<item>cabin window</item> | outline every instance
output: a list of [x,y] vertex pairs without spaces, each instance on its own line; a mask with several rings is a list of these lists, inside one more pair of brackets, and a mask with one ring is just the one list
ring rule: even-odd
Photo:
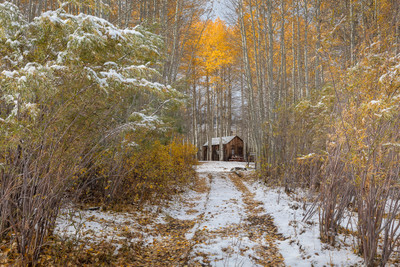
[[235,155],[235,150],[236,149],[232,148],[232,156]]

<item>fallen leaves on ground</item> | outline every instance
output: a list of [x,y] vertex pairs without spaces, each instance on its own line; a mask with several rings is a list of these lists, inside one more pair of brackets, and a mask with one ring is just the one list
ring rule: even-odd
[[[233,174],[228,177],[242,194],[247,217],[243,222],[211,230],[206,227],[198,228],[204,218],[204,213],[201,213],[192,220],[179,220],[168,215],[162,216],[163,220],[159,220],[163,208],[138,210],[124,213],[123,219],[113,220],[113,213],[109,212],[110,216],[99,216],[95,213],[86,217],[87,221],[97,224],[105,228],[104,232],[100,232],[95,229],[90,229],[82,233],[82,239],[54,237],[43,250],[39,265],[55,266],[59,265],[70,266],[112,265],[135,266],[212,266],[211,255],[206,252],[194,250],[194,246],[212,246],[214,241],[219,238],[236,240],[237,244],[233,243],[221,249],[224,255],[232,256],[236,253],[250,257],[253,262],[263,266],[284,266],[283,259],[278,250],[275,243],[282,238],[274,225],[272,217],[268,215],[262,207],[261,203],[254,200],[254,195],[247,189],[242,180],[246,177],[240,177]],[[198,178],[191,189],[199,194],[207,194],[210,189],[211,176],[205,177]],[[185,199],[181,196],[177,199],[184,205],[186,214],[195,214],[200,212],[194,206],[193,199]],[[259,245],[252,248],[239,244],[242,237],[248,238]],[[231,199],[227,202],[237,203],[238,199]],[[188,239],[187,238],[189,232],[195,233]]]

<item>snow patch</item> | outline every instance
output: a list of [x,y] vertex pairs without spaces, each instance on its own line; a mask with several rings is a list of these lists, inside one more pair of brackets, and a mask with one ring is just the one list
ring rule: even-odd
[[1,73],[4,75],[8,78],[14,78],[14,76],[18,75],[18,72],[16,70],[12,71],[7,71],[5,70]]
[[197,173],[203,173],[205,172],[210,173],[214,173],[227,172],[236,167],[240,167],[242,168],[249,167],[254,167],[254,163],[250,163],[250,166],[245,162],[232,162],[214,161],[208,162],[204,161],[200,161],[198,166],[197,164],[196,169]]
[[[215,145],[219,145],[221,141],[222,138],[222,143],[223,145],[228,143],[233,140],[236,136],[226,136],[224,137],[220,137],[212,138],[212,142],[211,142],[213,146]],[[202,146],[208,146],[208,142],[207,142]]]
[[319,237],[319,228],[318,213],[311,217],[308,221],[304,222],[303,219],[306,211],[301,207],[305,204],[293,199],[285,193],[283,188],[271,189],[260,183],[255,183],[249,186],[255,194],[255,199],[264,203],[264,207],[268,214],[272,216],[279,232],[283,234],[287,239],[279,242],[280,251],[285,260],[285,264],[289,266],[308,266],[330,266],[331,264],[341,266],[347,266],[362,265],[363,259],[353,253],[353,245],[352,240],[348,240],[342,236],[337,237],[340,248],[334,248],[322,243]]

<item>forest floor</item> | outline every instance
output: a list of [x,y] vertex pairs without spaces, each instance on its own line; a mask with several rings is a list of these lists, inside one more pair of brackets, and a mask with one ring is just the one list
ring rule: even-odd
[[[174,196],[166,207],[148,206],[141,210],[124,212],[77,210],[73,208],[64,209],[57,222],[56,232],[62,241],[73,240],[81,246],[82,259],[91,253],[93,260],[103,247],[111,253],[106,258],[110,263],[121,264],[129,263],[136,266],[319,266],[362,266],[362,259],[354,254],[354,241],[350,235],[338,237],[338,245],[333,248],[322,243],[319,239],[318,215],[302,220],[309,205],[306,194],[300,191],[288,195],[280,188],[270,188],[252,179],[251,171],[239,171],[235,173],[230,170],[235,167],[245,167],[245,163],[229,162],[201,162],[197,169],[197,177],[192,186],[182,194]],[[352,223],[349,219],[347,226]]]

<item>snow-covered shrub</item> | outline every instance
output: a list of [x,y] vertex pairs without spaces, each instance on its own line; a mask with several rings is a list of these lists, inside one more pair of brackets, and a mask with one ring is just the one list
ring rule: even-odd
[[26,23],[23,18],[22,14],[18,10],[18,8],[14,5],[8,2],[0,3],[0,43],[2,44],[0,48],[0,57],[1,59],[0,64],[1,69],[11,69],[19,63],[23,58],[23,54],[26,48],[27,43],[25,37],[26,27]]
[[328,196],[332,196],[332,201],[321,206],[322,218],[328,218],[320,222],[324,225],[321,232],[321,237],[333,243],[341,221],[340,215],[350,204],[355,207],[358,215],[358,239],[359,251],[363,254],[366,266],[375,266],[378,254],[378,243],[383,240],[382,252],[380,263],[383,267],[387,262],[400,237],[397,230],[400,226],[397,216],[400,206],[399,162],[400,122],[399,82],[400,72],[400,57],[380,52],[380,44],[376,43],[356,66],[346,72],[340,86],[340,98],[328,142],[328,160],[324,167],[324,178],[321,193],[322,204],[326,202]]
[[[31,23],[26,23],[15,6],[7,2],[0,4],[0,114],[0,235],[8,240],[10,247],[16,244],[23,263],[35,262],[38,258],[41,248],[51,231],[63,197],[78,195],[107,174],[112,187],[117,188],[119,179],[126,169],[134,172],[136,165],[126,165],[136,149],[142,145],[137,139],[127,140],[126,135],[135,136],[139,131],[152,132],[156,138],[168,140],[168,134],[174,132],[174,124],[167,123],[169,111],[179,106],[181,95],[171,87],[159,83],[160,76],[157,70],[162,42],[159,37],[139,27],[135,28],[121,29],[102,19],[84,14],[70,15],[62,9],[46,12]],[[104,163],[104,157],[98,157],[109,153],[106,174],[91,171]]]

